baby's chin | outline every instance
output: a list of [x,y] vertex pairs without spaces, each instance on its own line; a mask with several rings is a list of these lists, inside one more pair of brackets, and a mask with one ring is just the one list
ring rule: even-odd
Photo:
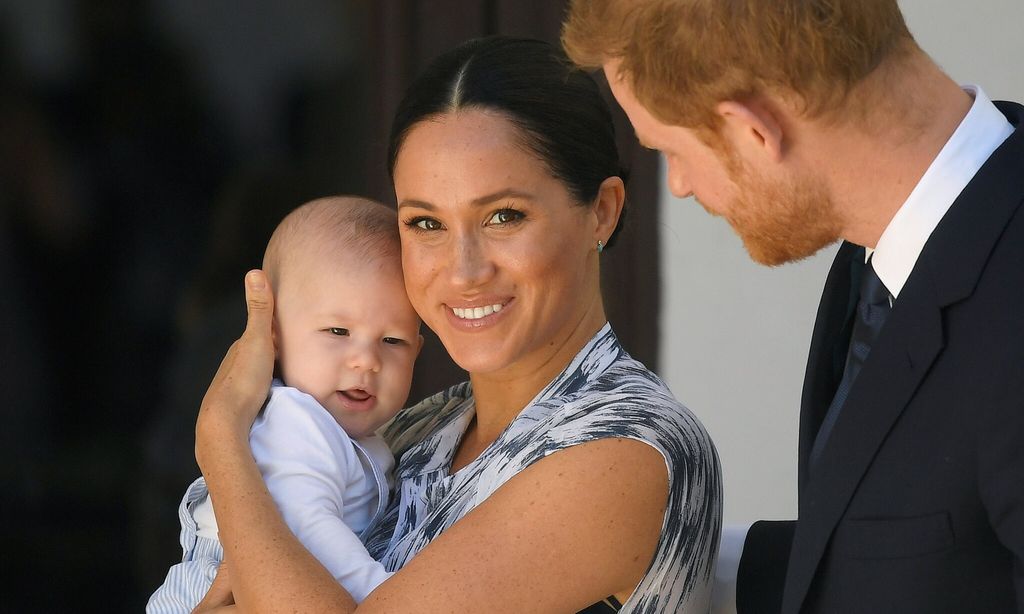
[[340,415],[336,412],[333,412],[335,419],[350,438],[355,439],[361,439],[375,435],[377,431],[389,422],[398,412],[397,410],[382,414],[386,417],[375,416],[372,421],[360,420],[354,420],[352,415]]

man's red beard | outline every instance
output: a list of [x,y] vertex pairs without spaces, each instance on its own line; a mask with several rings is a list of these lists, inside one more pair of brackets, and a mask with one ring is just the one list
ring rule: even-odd
[[813,178],[783,183],[770,181],[756,175],[737,161],[733,156],[726,163],[738,194],[721,214],[739,236],[752,259],[760,264],[775,266],[809,257],[824,247],[839,239],[840,224],[833,205],[823,184]]

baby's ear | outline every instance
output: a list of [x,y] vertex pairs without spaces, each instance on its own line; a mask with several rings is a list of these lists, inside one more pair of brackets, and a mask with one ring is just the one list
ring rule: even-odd
[[417,341],[416,354],[417,358],[418,356],[421,351],[424,344],[424,338],[422,334],[421,334],[417,336]]
[[278,342],[279,333],[278,328],[278,323],[276,315],[272,321],[271,334],[272,341],[275,356],[273,377],[282,380],[284,379],[281,369],[280,356],[281,351]]

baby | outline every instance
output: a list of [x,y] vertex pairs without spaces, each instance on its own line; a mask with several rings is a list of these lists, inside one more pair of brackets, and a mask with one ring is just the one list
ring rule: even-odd
[[[396,213],[382,204],[352,197],[332,197],[309,202],[289,214],[276,229],[266,249],[263,265],[275,292],[274,338],[277,351],[277,373],[267,401],[250,432],[250,446],[268,488],[290,529],[359,603],[390,574],[368,554],[358,537],[377,523],[388,502],[393,456],[375,431],[394,416],[407,399],[415,359],[422,345],[418,317],[410,304],[403,285]],[[202,477],[189,487],[180,506],[182,562],[171,567],[163,585],[150,597],[146,612],[190,612],[207,591],[223,558],[213,507]]]

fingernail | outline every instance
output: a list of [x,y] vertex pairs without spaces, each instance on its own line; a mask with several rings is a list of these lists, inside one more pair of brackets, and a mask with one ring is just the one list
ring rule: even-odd
[[262,290],[265,286],[265,282],[263,276],[257,271],[250,271],[246,277],[247,284],[251,290]]

